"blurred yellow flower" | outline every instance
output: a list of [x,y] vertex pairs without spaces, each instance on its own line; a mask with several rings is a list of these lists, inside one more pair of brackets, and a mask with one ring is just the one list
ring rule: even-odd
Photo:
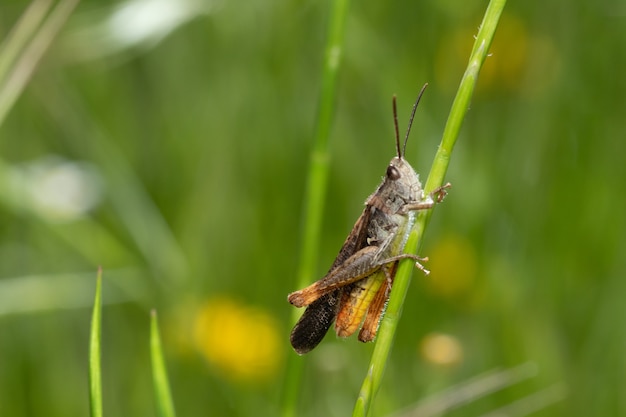
[[429,265],[432,273],[426,281],[433,292],[447,298],[455,298],[459,296],[467,297],[468,294],[475,289],[475,285],[477,269],[476,253],[470,242],[459,236],[448,236],[439,241],[429,255],[430,260]]
[[[478,91],[490,90],[523,92],[533,94],[544,89],[557,78],[560,68],[559,55],[551,39],[541,34],[529,33],[525,24],[519,17],[509,14],[503,14],[496,36],[489,50],[489,55],[483,65],[477,86]],[[473,45],[476,28],[463,27],[442,40],[434,65],[438,84],[446,91],[455,92],[466,65]]]
[[495,87],[502,90],[516,90],[523,84],[524,78],[524,73],[528,64],[530,39],[525,25],[520,19],[514,16],[505,14],[502,18],[498,33],[491,46],[490,51],[490,55],[485,61],[480,77],[479,88],[488,88]]
[[278,323],[271,314],[260,308],[245,305],[228,297],[221,297],[210,300],[199,308],[196,313],[193,325],[193,341],[195,346],[209,362],[234,380],[250,382],[264,380],[276,375],[283,355],[283,348],[280,340]]
[[458,339],[450,335],[441,333],[430,333],[423,338],[420,344],[420,351],[423,358],[427,361],[433,364],[443,366],[449,366],[457,364],[461,362],[463,358],[463,349],[461,344]]

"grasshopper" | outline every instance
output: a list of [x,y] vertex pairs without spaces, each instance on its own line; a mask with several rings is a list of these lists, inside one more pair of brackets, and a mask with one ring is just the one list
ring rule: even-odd
[[425,196],[417,173],[404,158],[408,137],[417,107],[427,84],[424,84],[413,107],[402,150],[400,144],[395,95],[392,101],[395,131],[396,155],[389,163],[383,180],[374,193],[367,198],[364,210],[347,238],[328,272],[323,278],[307,287],[288,295],[288,300],[293,306],[307,308],[291,332],[290,341],[297,354],[305,354],[317,346],[335,320],[336,334],[341,337],[349,337],[361,326],[358,339],[363,342],[372,341],[375,337],[388,300],[399,261],[407,258],[415,261],[418,268],[429,274],[420,262],[428,260],[403,251],[415,221],[417,211],[431,209],[446,196],[449,183]]

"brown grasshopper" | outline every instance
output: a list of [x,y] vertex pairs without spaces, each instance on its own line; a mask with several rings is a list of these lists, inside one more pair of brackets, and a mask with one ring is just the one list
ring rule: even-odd
[[450,184],[443,185],[425,197],[418,175],[404,158],[405,149],[415,112],[427,83],[420,92],[413,107],[402,150],[400,144],[395,95],[392,100],[395,130],[396,156],[390,162],[382,182],[374,193],[365,201],[365,209],[357,221],[328,272],[322,279],[303,289],[289,294],[288,301],[295,307],[308,307],[291,332],[290,342],[297,354],[305,354],[314,348],[321,341],[334,320],[337,336],[347,337],[353,334],[363,322],[358,338],[362,342],[372,341],[375,337],[388,300],[399,260],[408,258],[416,261],[416,266],[428,275],[428,271],[419,263],[428,259],[411,254],[402,253],[416,218],[416,211],[432,208],[435,204],[442,201]]

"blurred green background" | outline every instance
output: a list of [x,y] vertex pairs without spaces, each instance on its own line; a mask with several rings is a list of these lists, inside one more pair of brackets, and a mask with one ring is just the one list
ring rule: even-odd
[[[0,416],[83,416],[88,414],[87,345],[97,266],[104,267],[103,322],[104,415],[155,415],[148,352],[149,309],[158,308],[173,395],[179,415],[279,415],[289,342],[292,309],[285,296],[295,289],[308,154],[313,136],[330,2],[142,0],[111,3],[93,0],[80,2],[0,128]],[[626,209],[626,5],[622,2],[557,1],[508,3],[446,176],[454,187],[433,217],[421,251],[430,258],[431,276],[415,273],[374,415],[486,416],[499,410],[509,416],[626,416],[626,247],[624,216]],[[418,110],[406,156],[425,180],[487,1],[464,1],[353,2],[350,7],[330,145],[332,157],[319,263],[320,276],[326,271],[394,153],[390,97],[397,92],[402,130],[421,84],[431,83]],[[329,334],[319,347],[306,356],[298,404],[299,415],[344,416],[350,414],[373,347]],[[0,36],[5,39],[29,3],[11,0],[0,5]]]

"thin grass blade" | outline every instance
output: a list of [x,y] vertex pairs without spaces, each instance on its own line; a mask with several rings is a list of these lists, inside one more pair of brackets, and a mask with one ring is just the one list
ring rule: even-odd
[[101,295],[102,270],[101,266],[98,270],[96,285],[96,290],[93,309],[91,325],[89,349],[89,383],[90,417],[102,417],[103,413],[102,400],[101,355],[101,308],[102,304]]
[[175,412],[174,405],[170,389],[166,366],[164,358],[159,330],[156,310],[151,310],[150,340],[150,347],[153,383],[155,394],[157,413],[158,417],[175,417]]

